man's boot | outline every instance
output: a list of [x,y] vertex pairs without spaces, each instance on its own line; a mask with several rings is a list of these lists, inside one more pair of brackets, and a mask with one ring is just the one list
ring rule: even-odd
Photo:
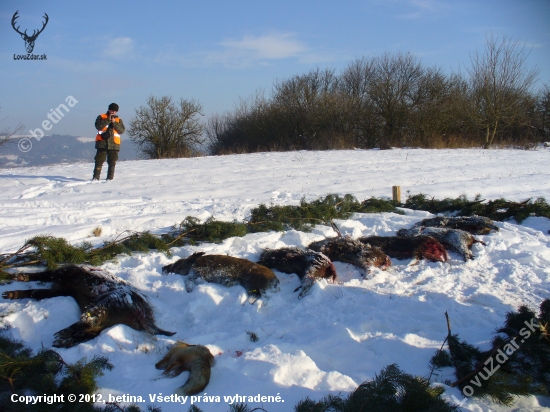
[[114,176],[115,169],[115,165],[109,165],[108,168],[107,176],[107,180],[113,180]]
[[101,167],[95,167],[93,173],[93,180],[99,180],[100,178],[101,171]]

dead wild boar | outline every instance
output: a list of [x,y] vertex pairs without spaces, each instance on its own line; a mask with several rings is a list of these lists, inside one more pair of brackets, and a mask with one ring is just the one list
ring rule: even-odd
[[301,298],[307,294],[314,283],[321,279],[327,279],[333,282],[336,278],[336,269],[328,257],[321,253],[311,250],[306,250],[295,247],[287,247],[278,249],[267,249],[262,252],[258,263],[267,267],[278,270],[284,273],[294,273],[302,280],[301,291],[298,298]]
[[153,310],[143,295],[126,281],[97,268],[85,266],[71,265],[48,271],[15,275],[14,279],[21,281],[36,281],[51,282],[49,289],[33,289],[6,291],[1,296],[6,299],[20,299],[29,298],[38,300],[60,296],[70,296],[74,298],[82,311],[81,319],[70,326],[55,333],[54,347],[63,347],[67,348],[92,339],[97,336],[105,329],[118,324],[124,324],[136,330],[170,336],[176,332],[168,332],[157,327],[154,322]]
[[239,284],[244,287],[249,295],[255,297],[259,297],[267,291],[271,289],[277,289],[279,281],[271,269],[248,260],[224,255],[207,255],[203,252],[197,252],[188,257],[180,259],[174,263],[163,267],[162,270],[164,274],[174,273],[186,276],[189,275],[186,281],[186,287],[188,291],[191,291],[196,280],[201,279],[205,281],[220,284],[224,286],[233,286]]
[[492,231],[499,231],[499,227],[494,224],[492,220],[486,217],[474,215],[475,216],[459,216],[451,217],[439,216],[432,218],[425,219],[415,224],[414,226],[425,227],[436,227],[454,229],[459,229],[475,235],[484,235],[488,234]]
[[332,237],[319,241],[313,242],[307,246],[308,248],[324,254],[332,261],[337,261],[351,264],[362,270],[365,275],[368,274],[371,267],[377,267],[384,270],[391,266],[391,260],[380,248],[372,246],[368,244],[364,244],[357,240],[349,238],[339,237]]
[[438,227],[428,227],[414,226],[410,229],[401,229],[397,232],[398,236],[412,236],[421,234],[431,236],[435,238],[450,249],[455,251],[461,255],[466,262],[469,259],[474,259],[474,256],[471,250],[472,244],[477,243],[485,244],[484,242],[477,239],[471,234],[463,230]]
[[362,237],[358,239],[362,243],[371,245],[379,248],[390,257],[401,260],[413,258],[417,260],[426,259],[435,262],[446,262],[448,258],[448,254],[443,244],[433,237],[421,235],[415,236],[374,236]]

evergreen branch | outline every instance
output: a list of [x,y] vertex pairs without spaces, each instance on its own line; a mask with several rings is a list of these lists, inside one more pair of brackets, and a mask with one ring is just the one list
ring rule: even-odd
[[41,263],[43,261],[41,260],[33,260],[35,261],[30,261],[18,263],[14,263],[9,265],[1,266],[0,267],[3,269],[7,269],[15,267],[20,267],[36,265]]
[[114,407],[120,411],[123,412],[125,412],[123,408],[121,407],[120,406],[117,402],[105,402],[106,405],[110,405]]
[[[323,223],[325,223],[325,220],[317,218],[301,218],[303,217],[296,218],[292,218],[288,217],[287,219],[293,221],[301,221],[306,220],[306,221],[310,220],[317,221]],[[257,225],[265,223],[269,223],[273,221],[271,220],[265,220],[267,221],[253,222],[248,221],[247,224],[252,225]]]
[[184,233],[177,236],[174,240],[167,244],[168,248],[169,247],[171,246],[179,240],[183,238],[186,235],[192,232],[197,230],[197,228],[194,228]]
[[[8,261],[15,256],[17,256],[21,254],[23,252],[31,247],[31,245],[29,244],[24,244],[20,249],[13,253],[9,254],[3,259],[0,262],[0,267],[11,267],[9,266],[5,266],[4,263]],[[0,256],[4,256],[6,255],[2,255]]]
[[540,324],[541,338],[543,338],[549,342],[550,342],[549,324],[550,322],[543,323],[541,322]]
[[[142,232],[138,232],[129,230],[125,230],[117,235],[117,236],[113,241],[104,243],[104,246],[97,248],[93,249],[93,251],[97,252],[105,250],[112,246],[117,244],[121,244],[125,241],[130,239],[137,234],[138,235],[144,233]],[[134,233],[121,239],[119,239],[120,236],[127,232],[132,232]]]
[[[453,387],[460,385],[469,379],[475,376],[486,366],[484,362],[488,359],[494,356],[503,345],[498,345],[493,348],[489,354],[480,361],[475,369],[465,376],[450,384],[450,386]],[[509,343],[513,339],[506,339],[505,344]]]

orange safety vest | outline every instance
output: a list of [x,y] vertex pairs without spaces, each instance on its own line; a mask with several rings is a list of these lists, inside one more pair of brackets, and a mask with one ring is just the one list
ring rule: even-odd
[[[109,126],[110,125],[106,125],[103,129],[98,131],[95,141],[98,142],[96,141],[104,140],[101,135],[108,130]],[[113,129],[114,143],[120,145],[121,139],[120,141],[120,136],[116,131],[113,127]],[[107,114],[101,114],[101,118],[103,119],[107,119],[108,118]],[[115,118],[115,122],[119,122],[119,118]]]

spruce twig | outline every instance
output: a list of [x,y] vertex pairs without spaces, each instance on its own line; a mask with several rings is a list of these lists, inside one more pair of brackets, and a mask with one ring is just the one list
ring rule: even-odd
[[123,412],[125,412],[125,410],[121,407],[120,406],[117,402],[105,402],[106,405],[110,405],[114,407],[120,411]]
[[181,239],[188,234],[192,232],[197,230],[197,228],[195,228],[177,236],[174,240],[167,244],[168,247],[172,246],[175,243],[179,240]]
[[[25,250],[29,249],[32,245],[28,244],[25,244],[18,250],[17,251],[7,255],[5,258],[0,261],[0,267],[10,267],[8,266],[4,266],[4,262],[6,262],[10,260],[12,258],[19,255],[25,251]],[[4,256],[6,255],[1,255]]]
[[[494,356],[501,347],[500,345],[495,347],[494,347],[490,353],[484,358],[480,361],[478,365],[475,369],[465,376],[450,384],[451,387],[455,387],[463,383],[476,375],[486,366],[485,363],[486,360]],[[507,339],[506,341],[505,339],[505,344],[509,343],[512,339]]]
[[40,264],[43,261],[41,260],[33,260],[35,261],[31,261],[16,263],[3,266],[0,266],[0,268],[5,269],[7,269],[15,267],[20,267],[36,265]]
[[[102,251],[107,249],[112,246],[117,244],[121,244],[125,241],[131,239],[133,236],[143,234],[143,232],[138,232],[129,230],[125,230],[117,235],[117,237],[111,242],[105,242],[104,246],[98,248],[94,248],[93,251],[96,252]],[[119,239],[120,236],[127,232],[131,232],[132,234],[121,239]]]

